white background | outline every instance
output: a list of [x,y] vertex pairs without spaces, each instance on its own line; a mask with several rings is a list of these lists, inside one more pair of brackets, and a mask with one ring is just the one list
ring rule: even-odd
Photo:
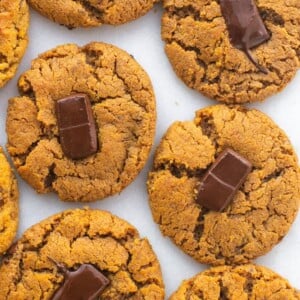
[[[195,110],[217,103],[208,99],[188,88],[176,77],[164,52],[164,45],[160,37],[160,21],[162,13],[161,5],[159,4],[143,18],[128,24],[116,27],[104,26],[98,28],[69,30],[48,20],[34,12],[31,12],[30,43],[16,77],[0,90],[0,143],[3,147],[6,143],[5,123],[8,98],[18,95],[17,87],[17,79],[21,73],[30,68],[30,63],[38,54],[61,44],[73,42],[82,45],[92,41],[102,41],[116,45],[133,55],[149,74],[153,84],[156,95],[158,119],[155,146],[152,150],[150,160],[136,180],[119,195],[90,204],[90,207],[108,210],[118,216],[127,220],[139,229],[140,235],[148,237],[161,263],[166,289],[167,296],[176,290],[181,281],[190,277],[207,267],[196,262],[176,248],[169,239],[162,236],[157,225],[153,222],[147,198],[146,185],[147,173],[150,169],[154,150],[163,134],[171,123],[177,120],[192,120]],[[296,77],[283,92],[266,100],[265,102],[252,105],[271,116],[278,125],[286,131],[299,156],[300,152],[300,71]],[[267,255],[255,261],[269,267],[288,279],[293,286],[300,289],[300,213],[286,238]],[[26,183],[18,177],[20,192],[20,219],[18,237],[30,226],[51,215],[66,209],[83,206],[83,204],[62,203],[55,194],[45,195],[39,195]]]

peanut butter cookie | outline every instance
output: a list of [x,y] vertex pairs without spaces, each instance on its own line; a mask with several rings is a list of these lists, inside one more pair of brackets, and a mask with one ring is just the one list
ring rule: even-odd
[[[166,44],[165,51],[177,75],[190,87],[200,92],[206,96],[227,103],[241,103],[259,101],[263,100],[267,97],[282,90],[294,76],[300,65],[300,2],[296,0],[287,1],[283,0],[269,0],[221,1],[164,0],[165,12],[162,19],[162,37]],[[252,47],[251,54],[242,52],[248,47]],[[244,11],[249,10],[249,15]],[[255,59],[256,65],[252,64]],[[249,56],[253,59],[252,63]]]
[[3,151],[0,146],[0,254],[2,254],[8,249],[14,238],[16,234],[18,223],[18,193],[17,182],[7,161]]
[[[168,130],[157,149],[152,172],[149,173],[148,190],[154,220],[158,223],[163,234],[169,236],[180,248],[200,262],[214,265],[246,263],[257,257],[266,253],[286,235],[298,212],[300,196],[300,174],[296,155],[285,133],[267,116],[256,110],[248,110],[239,106],[216,105],[197,111],[194,121],[175,122]],[[251,168],[244,176],[245,180],[239,188],[232,188],[233,174],[237,173],[236,162],[224,149],[230,149],[244,158],[246,169]],[[215,166],[215,163],[220,162],[220,152],[226,158],[222,165]],[[231,202],[224,207],[224,196],[232,197]],[[206,206],[201,205],[201,200]],[[230,192],[229,196],[226,187]]]
[[14,76],[20,61],[24,54],[28,43],[27,31],[29,24],[29,13],[27,4],[25,0],[1,0],[0,3],[0,87],[4,86],[6,82]]
[[300,300],[300,292],[290,286],[287,280],[265,267],[253,265],[245,265],[236,267],[229,266],[215,267],[207,270],[182,283],[178,290],[168,299],[171,300],[189,300],[193,299],[214,300],[220,299],[241,300],[255,299],[260,300],[268,299],[269,300],[284,300],[282,299],[296,300]]
[[64,25],[70,28],[79,27],[86,27],[97,26],[104,24],[118,25],[137,19],[148,12],[158,0],[141,0],[143,1],[135,0],[105,0],[101,1],[95,0],[87,0],[83,1],[79,0],[50,0],[52,1],[44,0],[28,0],[29,4],[40,13],[50,19],[62,25]]
[[33,61],[31,69],[22,75],[19,81],[20,96],[9,100],[7,123],[8,144],[7,148],[20,175],[40,193],[56,192],[63,201],[93,201],[118,193],[136,177],[146,162],[154,137],[156,115],[154,94],[150,80],[146,73],[129,54],[113,46],[101,43],[92,43],[81,48],[73,44],[60,46],[41,55]]
[[55,215],[28,229],[21,238],[10,250],[3,260],[0,270],[0,299],[6,300],[25,299],[92,299],[99,295],[101,299],[132,299],[164,300],[164,288],[159,263],[147,239],[140,238],[136,229],[126,222],[107,212],[96,210],[76,210],[68,211]]

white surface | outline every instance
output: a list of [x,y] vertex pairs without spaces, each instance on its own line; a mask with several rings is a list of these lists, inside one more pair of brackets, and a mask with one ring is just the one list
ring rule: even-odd
[[[64,43],[72,42],[83,45],[91,41],[103,41],[116,45],[132,54],[148,73],[152,81],[156,95],[158,118],[155,145],[148,163],[136,180],[119,195],[89,205],[93,208],[98,208],[107,210],[127,220],[138,228],[142,236],[147,236],[151,242],[161,264],[166,288],[166,295],[169,296],[178,286],[182,280],[190,277],[207,267],[198,263],[183,253],[167,238],[162,237],[158,227],[153,221],[148,203],[145,182],[153,157],[153,152],[161,137],[170,124],[176,120],[192,120],[195,110],[217,103],[205,98],[196,92],[186,87],[175,75],[164,52],[164,45],[160,37],[160,20],[162,12],[161,6],[157,5],[154,9],[141,19],[128,24],[117,27],[103,26],[99,28],[70,30],[51,22],[34,12],[31,13],[30,44],[16,77],[0,90],[0,145],[6,145],[5,123],[8,98],[18,95],[17,86],[17,79],[19,75],[30,67],[30,62],[40,53]],[[300,71],[297,76],[282,93],[268,99],[265,103],[252,105],[271,116],[278,125],[285,130],[300,157],[300,135],[299,131],[300,105],[299,93],[300,79]],[[267,255],[255,261],[269,267],[288,279],[293,286],[300,289],[300,214],[286,238]],[[60,202],[55,194],[47,195],[39,195],[24,181],[19,178],[20,192],[20,219],[19,236],[30,226],[51,215],[66,209],[84,206],[81,204],[73,204]]]

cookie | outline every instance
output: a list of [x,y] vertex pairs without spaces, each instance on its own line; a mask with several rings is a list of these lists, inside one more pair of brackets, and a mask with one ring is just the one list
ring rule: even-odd
[[7,161],[2,148],[0,146],[0,254],[2,254],[8,249],[12,242],[16,234],[18,223],[18,193],[17,182]]
[[[118,48],[104,43],[92,43],[82,47],[71,44],[60,46],[41,55],[33,61],[31,69],[24,73],[19,80],[20,96],[9,100],[7,126],[8,143],[7,148],[20,175],[39,193],[55,192],[64,201],[93,201],[118,193],[136,177],[146,162],[154,137],[156,115],[154,94],[150,80],[145,72],[131,56]],[[86,151],[84,156],[74,153],[74,148],[82,147],[81,151]],[[91,152],[87,148],[93,146],[96,152]],[[69,145],[66,137],[75,143]],[[66,142],[71,149],[66,150]],[[66,116],[64,122],[61,114]],[[72,107],[67,106],[73,101]]]
[[29,13],[26,1],[22,0],[1,0],[0,5],[0,87],[4,86],[6,82],[12,78],[15,74],[20,61],[24,55],[28,42],[27,31],[29,24]]
[[[251,55],[258,65],[253,64],[247,55],[240,49],[242,45],[237,46],[236,36],[228,31],[236,27],[233,20],[228,20],[225,9],[221,9],[220,4],[227,1],[208,1],[204,0],[196,1],[189,0],[185,1],[169,0],[164,0],[165,11],[162,20],[162,38],[166,42],[165,51],[177,75],[190,87],[209,97],[225,103],[243,103],[263,100],[267,97],[282,90],[294,76],[300,65],[300,3],[296,0],[287,2],[283,0],[269,0],[255,1],[259,14],[255,16],[261,18],[266,30],[262,43],[260,37],[252,43]],[[252,16],[255,12],[251,12],[247,15],[244,14],[245,9],[241,9],[244,17],[237,17],[241,22],[248,17],[249,24],[253,20]],[[252,37],[265,30],[255,26],[255,29],[259,28],[256,33],[245,32],[245,38]],[[246,30],[251,30],[252,25],[246,24]],[[225,8],[236,1],[228,3],[224,3]],[[233,8],[229,12],[229,19],[232,14]],[[248,3],[250,0],[238,3]],[[261,66],[260,70],[257,65]]]
[[136,19],[142,16],[148,12],[158,0],[145,0],[141,1],[135,0],[115,0],[111,1],[107,0],[102,1],[92,0],[87,0],[83,1],[77,0],[67,0],[63,1],[57,0],[47,1],[49,0],[29,0],[28,2],[33,8],[46,17],[62,25],[64,25],[70,28],[98,26],[102,24],[119,25]]
[[168,300],[202,299],[207,300],[227,299],[234,300],[241,300],[254,299],[261,300],[265,299],[272,300],[284,300],[282,299],[296,300],[300,300],[300,292],[290,286],[287,280],[265,267],[253,265],[245,265],[236,267],[230,266],[215,267],[202,272],[190,279],[183,282],[179,288]]
[[[87,277],[93,281],[95,276],[99,281],[94,290],[101,299],[164,299],[164,288],[159,263],[147,239],[140,238],[136,229],[123,220],[104,211],[87,209],[83,210],[78,209],[68,211],[52,216],[27,230],[17,243],[13,246],[3,260],[0,270],[0,299],[96,299],[88,298],[89,284],[85,282]],[[79,294],[72,297],[66,297],[73,294],[75,288]],[[68,292],[64,286],[71,287]]]
[[[300,193],[300,174],[296,155],[285,133],[275,125],[271,119],[257,110],[249,110],[240,106],[216,105],[197,111],[194,121],[176,122],[170,126],[157,149],[154,161],[153,170],[149,173],[148,186],[149,197],[154,220],[158,223],[163,234],[171,238],[177,246],[201,263],[216,265],[229,264],[242,264],[266,253],[285,236],[296,216],[299,207]],[[232,174],[236,169],[234,163],[226,167],[227,177],[223,181],[218,178],[221,172],[209,174],[219,182],[219,189],[226,187],[234,191],[231,201],[223,210],[222,206],[209,208],[200,204],[199,197],[204,179],[208,177],[208,170],[212,173],[211,168],[219,158],[222,151],[228,149],[234,150],[252,165],[250,173],[237,191],[232,185]],[[219,195],[220,201],[228,201],[223,199],[223,195]],[[217,194],[212,193],[210,197],[217,198]]]

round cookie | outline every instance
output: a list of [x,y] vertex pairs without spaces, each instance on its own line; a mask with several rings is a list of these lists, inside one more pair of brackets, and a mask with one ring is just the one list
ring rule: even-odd
[[[176,245],[200,262],[213,265],[246,263],[255,258],[266,253],[285,236],[296,216],[299,207],[300,193],[300,174],[295,153],[285,133],[274,124],[272,120],[262,113],[256,110],[251,110],[238,106],[217,105],[197,111],[194,121],[175,122],[168,130],[157,149],[153,169],[149,175],[148,186],[151,208],[155,222],[158,223],[163,234],[170,237]],[[221,152],[227,148],[231,148],[252,163],[253,167],[245,182],[235,194],[233,200],[225,210],[221,212],[209,210],[197,203],[197,192],[201,179]]]
[[227,103],[240,103],[262,101],[267,97],[282,90],[294,76],[300,65],[300,1],[293,0],[288,3],[284,0],[261,0],[255,2],[266,27],[271,37],[268,41],[255,48],[251,49],[251,53],[261,66],[267,70],[267,74],[260,71],[250,61],[243,51],[236,48],[231,44],[224,17],[222,15],[219,1],[210,1],[204,0],[196,1],[188,0],[184,1],[172,0],[164,0],[165,12],[162,19],[162,38],[166,42],[165,51],[177,75],[190,87],[200,92],[206,96]]
[[[127,53],[113,46],[102,43],[92,43],[80,48],[73,44],[64,45],[43,54],[33,61],[31,69],[22,75],[19,82],[20,97],[10,99],[9,103],[6,129],[8,137],[7,148],[20,175],[35,189],[40,193],[56,192],[63,201],[94,201],[118,193],[136,177],[146,162],[154,138],[156,114],[155,107],[155,98],[149,77],[136,61]],[[98,152],[84,159],[74,160],[67,157],[62,150],[59,135],[55,106],[56,101],[76,93],[83,93],[89,96],[96,125],[98,141]]]
[[22,0],[1,0],[0,3],[0,87],[4,86],[6,82],[14,76],[20,61],[24,54],[28,43],[27,31],[29,24],[29,13],[26,1]]
[[8,249],[12,242],[16,234],[18,223],[18,193],[17,182],[7,161],[2,148],[0,146],[0,254],[2,254]]
[[54,0],[50,1],[46,0],[29,0],[28,3],[41,14],[54,21],[69,28],[98,26],[102,24],[119,25],[136,19],[142,16],[148,12],[158,0],[141,0],[143,1],[135,0],[105,0],[101,1],[95,0],[87,0],[83,1],[77,0]]
[[66,279],[64,269],[74,272],[84,265],[92,267],[101,272],[110,282],[102,292],[100,299],[147,299],[164,300],[164,288],[159,263],[147,239],[140,238],[136,229],[126,222],[107,212],[96,210],[77,210],[68,211],[55,215],[28,229],[21,238],[11,249],[3,260],[0,270],[0,299],[54,299],[53,297],[62,287]]
[[197,299],[210,300],[225,299],[236,300],[259,299],[278,300],[283,299],[296,300],[300,300],[300,292],[290,286],[287,280],[265,267],[253,265],[244,265],[236,267],[230,266],[215,267],[207,270],[182,283],[178,290],[168,299],[171,300],[180,300]]

